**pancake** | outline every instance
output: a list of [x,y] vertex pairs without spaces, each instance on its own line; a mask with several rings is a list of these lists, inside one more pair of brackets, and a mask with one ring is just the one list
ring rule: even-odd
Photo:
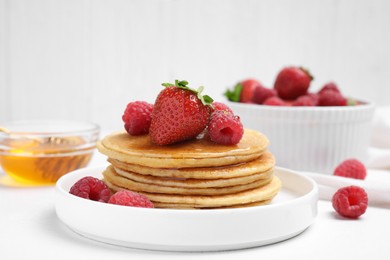
[[252,175],[256,173],[268,171],[274,167],[275,163],[275,158],[270,152],[266,151],[260,157],[248,162],[235,164],[231,165],[212,167],[172,168],[153,168],[134,164],[130,164],[109,158],[108,160],[116,169],[120,169],[129,172],[133,172],[144,175],[149,175],[159,177],[182,178],[209,179],[219,179],[239,177]]
[[219,207],[212,208],[212,207],[207,208],[194,204],[179,204],[167,203],[163,203],[155,202],[154,205],[156,208],[179,209],[221,209],[236,208],[240,208],[257,206],[269,204],[271,201],[271,199],[267,200],[257,202],[247,203],[229,206]]
[[[204,195],[176,195],[162,194],[147,192],[138,192],[149,198],[154,203],[156,207],[170,204],[173,206],[178,204],[184,206],[188,206],[188,208],[209,208],[230,207],[234,207],[251,203],[256,203],[269,200],[276,196],[281,187],[281,182],[279,178],[273,175],[271,182],[260,187],[231,194],[223,195],[206,196]],[[108,182],[106,182],[109,188],[115,192],[124,188]]]
[[273,174],[275,163],[275,158],[267,149],[269,142],[266,136],[254,130],[244,128],[244,135],[237,145],[223,145],[212,142],[207,134],[195,139],[165,146],[159,146],[152,143],[148,135],[132,136],[123,131],[113,133],[105,137],[97,143],[97,150],[107,156],[110,164],[103,173],[104,181],[113,192],[125,189],[140,193],[149,198],[157,208],[190,209],[203,209],[226,208],[247,207],[267,204],[274,198],[281,188],[281,180]]
[[267,184],[272,180],[272,176],[266,179],[258,180],[249,183],[231,186],[214,187],[202,188],[190,188],[170,186],[165,186],[154,184],[138,182],[128,179],[117,174],[111,166],[108,166],[106,170],[103,173],[104,179],[106,183],[108,182],[120,187],[133,191],[138,192],[143,192],[160,194],[179,195],[220,195],[231,194],[263,186]]
[[269,169],[268,171],[255,173],[251,175],[246,176],[229,178],[219,179],[206,179],[184,178],[158,177],[147,175],[142,175],[137,173],[125,171],[121,169],[114,167],[114,171],[119,175],[123,177],[131,180],[137,182],[148,184],[154,184],[164,186],[176,187],[189,188],[197,188],[220,187],[226,187],[245,184],[250,183],[255,181],[268,179],[272,176],[273,172],[273,168]]
[[131,136],[124,131],[111,134],[105,137],[97,143],[97,149],[110,158],[126,163],[139,165],[154,168],[178,168],[220,166],[236,164],[253,160],[257,158],[266,151],[269,142],[266,136],[254,130],[249,129],[245,129],[244,134],[240,142],[236,145],[222,145],[211,141],[207,135],[201,138],[187,141],[167,146],[159,146],[152,143],[150,139],[149,135]]

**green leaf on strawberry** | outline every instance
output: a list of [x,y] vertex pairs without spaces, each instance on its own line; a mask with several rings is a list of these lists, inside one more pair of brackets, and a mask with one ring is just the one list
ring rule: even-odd
[[205,87],[201,86],[196,90],[189,87],[188,86],[188,81],[182,80],[183,81],[175,80],[175,84],[169,83],[162,83],[162,86],[167,87],[171,87],[175,86],[181,89],[183,89],[191,91],[197,94],[198,99],[201,100],[202,104],[207,105],[211,105],[213,102],[214,101],[210,96],[206,95],[202,95],[201,92],[205,89],[203,88]]
[[224,94],[228,99],[229,101],[238,102],[240,101],[240,97],[243,87],[241,83],[237,83],[232,90],[228,89],[226,91]]

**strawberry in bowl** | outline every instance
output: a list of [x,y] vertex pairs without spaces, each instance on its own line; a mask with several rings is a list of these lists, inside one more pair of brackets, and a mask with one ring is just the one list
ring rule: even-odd
[[273,87],[266,87],[257,80],[253,79],[242,80],[231,89],[227,89],[224,94],[227,99],[232,102],[245,103],[249,103],[261,105],[276,106],[345,106],[360,105],[364,102],[345,96],[335,82],[331,81],[323,85],[319,91],[310,91],[310,88],[314,79],[309,70],[299,66],[288,66],[281,69],[276,76],[276,77]]
[[[318,172],[332,174],[334,167],[347,158],[356,158],[364,162],[368,156],[368,149],[370,137],[371,121],[376,106],[371,102],[357,100],[346,96],[335,82],[331,81],[321,86],[318,91],[311,90],[314,78],[308,70],[298,66],[288,66],[281,69],[276,76],[273,87],[258,86],[253,90],[252,103],[233,100],[226,90],[225,95],[229,102],[228,104],[246,127],[260,131],[270,138],[270,149],[278,159],[278,165],[284,167],[298,170]],[[239,96],[239,89],[234,88]]]

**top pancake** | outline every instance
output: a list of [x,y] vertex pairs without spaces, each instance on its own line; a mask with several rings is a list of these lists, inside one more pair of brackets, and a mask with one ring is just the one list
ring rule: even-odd
[[236,145],[222,145],[211,141],[207,136],[199,139],[195,139],[167,146],[159,146],[152,143],[149,136],[150,135],[132,136],[123,131],[110,134],[97,143],[97,147],[100,152],[111,158],[122,162],[157,168],[177,168],[198,167],[221,166],[250,161],[260,156],[267,148],[269,142],[266,136],[254,130],[249,129],[245,129],[244,134],[240,142]]

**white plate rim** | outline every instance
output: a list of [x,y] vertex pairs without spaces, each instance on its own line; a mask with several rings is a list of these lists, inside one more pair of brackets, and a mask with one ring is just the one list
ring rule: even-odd
[[[96,167],[77,170],[61,177],[56,184],[57,198],[55,206],[58,218],[73,231],[85,237],[102,242],[122,246],[143,249],[169,251],[212,251],[240,249],[266,245],[285,240],[293,237],[301,233],[313,223],[317,214],[318,188],[315,182],[310,178],[301,173],[280,167],[275,167],[275,174],[280,176],[282,174],[289,174],[295,178],[310,186],[309,191],[294,198],[287,199],[266,205],[246,208],[226,209],[194,210],[168,209],[152,209],[125,207],[87,200],[71,195],[68,191],[70,183],[82,177],[87,176],[101,177],[101,173],[105,167]],[[191,241],[180,241],[179,243],[175,237],[165,237],[163,242],[158,240],[149,241],[148,237],[138,240],[131,236],[118,238],[115,232],[107,231],[102,225],[100,228],[105,230],[100,232],[99,225],[96,230],[90,227],[84,227],[76,222],[79,221],[87,222],[83,219],[78,219],[78,215],[72,214],[66,211],[81,210],[88,212],[109,212],[109,210],[115,211],[117,215],[124,215],[128,214],[131,217],[138,214],[142,217],[149,217],[154,220],[158,220],[159,214],[175,216],[180,221],[187,224],[186,218],[201,218],[203,224],[208,225],[208,217],[215,226],[215,216],[229,216],[233,214],[243,217],[254,215],[253,217],[262,217],[271,214],[264,220],[269,221],[270,216],[273,217],[272,212],[292,212],[297,219],[291,220],[293,227],[285,227],[285,230],[279,230],[274,234],[259,234],[258,239],[255,232],[250,238],[246,238],[244,233],[239,235],[238,239],[227,242],[210,241],[206,244],[202,242],[204,234],[202,233],[198,239],[194,238],[190,238]],[[230,225],[235,224],[233,219],[229,219],[226,225]],[[302,213],[293,210],[294,208],[303,208]],[[198,234],[196,230],[189,228],[189,231]],[[286,188],[285,183],[280,193]],[[299,225],[294,223],[300,221]]]

